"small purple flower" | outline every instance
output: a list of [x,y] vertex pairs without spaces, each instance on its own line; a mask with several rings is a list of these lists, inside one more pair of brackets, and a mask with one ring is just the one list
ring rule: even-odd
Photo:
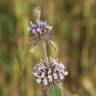
[[46,22],[40,21],[36,22],[35,24],[33,24],[30,26],[28,32],[29,30],[30,37],[32,37],[32,40],[37,43],[39,43],[41,41],[46,41],[52,38],[53,34],[53,30],[52,26],[49,26]]
[[33,70],[33,74],[36,78],[37,83],[41,84],[45,86],[50,86],[50,85],[55,83],[56,81],[64,79],[65,76],[69,74],[68,73],[65,69],[64,65],[60,63],[59,63],[57,59],[56,60],[52,58],[48,58],[47,60],[43,60],[42,62],[42,60],[37,64],[35,66]]

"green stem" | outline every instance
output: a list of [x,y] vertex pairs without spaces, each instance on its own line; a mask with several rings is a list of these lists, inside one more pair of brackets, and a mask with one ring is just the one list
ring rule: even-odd
[[44,59],[47,59],[48,61],[48,56],[47,51],[46,42],[43,42],[43,47],[44,55]]

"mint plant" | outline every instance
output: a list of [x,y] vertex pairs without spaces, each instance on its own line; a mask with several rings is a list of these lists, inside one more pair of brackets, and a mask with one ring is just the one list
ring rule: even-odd
[[34,72],[32,72],[34,76],[36,79],[36,81],[37,83],[42,85],[48,88],[47,94],[49,95],[47,96],[61,96],[62,90],[63,86],[62,88],[62,83],[59,81],[63,80],[66,75],[68,75],[68,71],[66,71],[64,64],[63,64],[57,59],[51,58],[53,57],[48,57],[47,52],[46,44],[53,45],[53,48],[54,46],[56,50],[57,48],[55,44],[51,39],[54,37],[53,28],[53,27],[47,24],[48,23],[40,20],[41,12],[41,10],[38,6],[34,11],[34,15],[36,18],[36,23],[32,23],[32,21],[28,29],[30,37],[32,38],[33,44],[30,50],[32,53],[34,48],[36,48],[33,46],[36,46],[40,44],[43,44],[44,51],[45,55],[44,59],[42,59],[34,66],[33,71]]

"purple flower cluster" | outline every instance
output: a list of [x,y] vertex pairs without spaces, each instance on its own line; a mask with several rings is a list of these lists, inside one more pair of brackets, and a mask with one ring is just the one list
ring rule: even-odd
[[52,36],[52,30],[53,30],[52,26],[49,26],[46,22],[40,21],[36,22],[34,25],[33,23],[29,29],[30,35],[34,41],[38,42],[44,40],[45,41],[51,38]]
[[47,60],[43,60],[42,62],[42,60],[37,64],[35,66],[33,72],[33,74],[36,78],[37,83],[47,86],[51,84],[52,84],[58,80],[60,80],[64,79],[65,75],[68,75],[68,73],[65,69],[64,65],[63,64],[58,62],[59,61],[52,58],[48,58]]

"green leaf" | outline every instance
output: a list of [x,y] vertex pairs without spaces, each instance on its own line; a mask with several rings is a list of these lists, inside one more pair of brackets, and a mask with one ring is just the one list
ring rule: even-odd
[[49,88],[47,93],[48,95],[49,96],[55,96],[52,94],[52,90],[53,89]]
[[30,53],[34,53],[36,48],[36,45],[32,45],[30,49],[29,50]]
[[62,89],[63,89],[63,85],[62,82],[58,81],[57,86]]
[[62,96],[62,91],[63,87],[61,87],[61,86],[57,84],[57,86],[56,84],[54,88],[49,88],[47,93],[48,95],[49,96]]
[[48,43],[50,45],[58,52],[58,48],[54,42],[50,40]]
[[62,85],[58,83],[55,89],[56,95],[57,96],[62,96],[62,89],[63,89]]

